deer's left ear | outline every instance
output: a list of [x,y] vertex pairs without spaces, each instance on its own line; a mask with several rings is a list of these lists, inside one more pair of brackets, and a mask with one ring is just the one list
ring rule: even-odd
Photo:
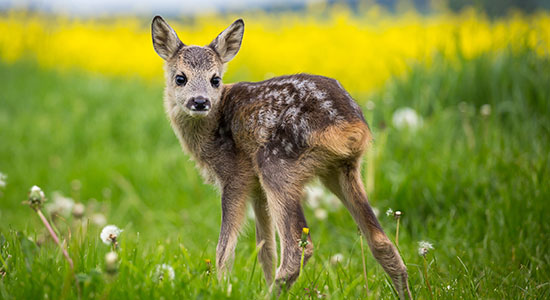
[[244,23],[242,19],[238,19],[216,37],[208,46],[217,52],[221,59],[224,64],[228,62],[235,57],[238,52],[240,48],[244,32]]

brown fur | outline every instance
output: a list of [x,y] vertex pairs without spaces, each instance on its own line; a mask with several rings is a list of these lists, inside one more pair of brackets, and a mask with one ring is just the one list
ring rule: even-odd
[[[171,124],[185,151],[190,154],[208,180],[217,184],[221,191],[222,221],[216,260],[220,278],[230,271],[238,234],[244,219],[247,199],[251,196],[256,219],[256,239],[260,247],[259,258],[268,284],[275,281],[277,288],[291,286],[299,274],[301,251],[298,242],[303,228],[307,226],[301,203],[304,185],[313,178],[319,176],[324,184],[341,199],[363,232],[374,256],[393,280],[401,298],[410,297],[406,268],[397,250],[384,233],[369,204],[360,177],[360,157],[372,139],[372,135],[359,107],[336,80],[320,76],[301,74],[279,77],[260,82],[246,82],[216,86],[210,82],[214,76],[221,77],[226,63],[231,60],[240,48],[244,25],[241,19],[235,22],[206,47],[185,46],[161,17],[155,17],[152,26],[154,48],[166,61],[165,108]],[[281,263],[275,274],[273,273],[277,258],[275,240],[275,228],[281,239]],[[198,97],[208,100],[211,107],[205,110],[192,109],[190,103]],[[313,255],[313,245],[310,237],[305,252],[305,262]],[[187,83],[183,85],[175,84],[174,77],[186,75]]]

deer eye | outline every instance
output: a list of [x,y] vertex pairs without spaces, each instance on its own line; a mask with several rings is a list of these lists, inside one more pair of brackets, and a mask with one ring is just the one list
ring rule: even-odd
[[183,74],[179,75],[176,75],[175,80],[176,84],[179,86],[185,85],[187,82],[187,77]]
[[221,78],[217,76],[213,76],[215,77],[212,77],[211,81],[210,81],[212,86],[216,88],[218,88],[221,82]]

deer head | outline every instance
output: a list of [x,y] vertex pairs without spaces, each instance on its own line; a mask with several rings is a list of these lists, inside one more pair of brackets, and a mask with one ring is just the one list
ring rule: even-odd
[[178,37],[175,31],[159,15],[152,20],[152,38],[154,48],[158,55],[165,60],[165,76],[166,80],[165,99],[167,106],[171,113],[183,114],[194,117],[204,117],[219,103],[222,95],[223,86],[222,79],[226,64],[235,57],[240,48],[244,31],[244,23],[241,19],[237,20],[215,38],[211,43],[204,47],[184,44]]

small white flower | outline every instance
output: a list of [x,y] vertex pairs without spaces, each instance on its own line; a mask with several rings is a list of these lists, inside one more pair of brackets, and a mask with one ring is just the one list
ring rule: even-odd
[[335,265],[343,262],[344,258],[343,254],[339,253],[335,254],[331,257],[330,262],[331,264]]
[[326,219],[328,215],[326,210],[322,208],[316,208],[314,212],[315,217],[320,220],[324,220]]
[[0,172],[0,188],[4,188],[6,186],[7,182],[7,175],[4,174]]
[[54,214],[61,215],[67,217],[70,215],[74,206],[74,200],[71,198],[63,196],[64,195],[57,191],[52,194],[52,198],[53,202],[52,202],[47,205],[46,204],[46,209],[50,214]]
[[419,255],[424,256],[431,250],[434,249],[433,245],[430,243],[426,241],[420,241],[418,251]]
[[491,113],[491,106],[489,104],[485,104],[481,106],[480,110],[480,114],[485,117],[489,116]]
[[156,266],[153,279],[155,281],[162,281],[166,278],[172,281],[175,279],[175,273],[173,267],[167,264],[161,264]]
[[407,127],[413,130],[419,128],[423,122],[421,117],[417,113],[414,109],[408,107],[404,107],[396,110],[393,115],[392,120],[393,126],[399,129],[402,129]]
[[119,229],[117,226],[113,225],[108,225],[103,228],[103,229],[100,235],[101,240],[106,244],[109,245],[116,243],[118,237],[123,230]]
[[390,208],[388,208],[387,212],[386,210],[386,214],[389,218],[389,216],[393,216],[394,215],[394,211]]
[[394,214],[395,217],[398,218],[400,217],[402,213],[400,212],[402,211],[395,211]]

